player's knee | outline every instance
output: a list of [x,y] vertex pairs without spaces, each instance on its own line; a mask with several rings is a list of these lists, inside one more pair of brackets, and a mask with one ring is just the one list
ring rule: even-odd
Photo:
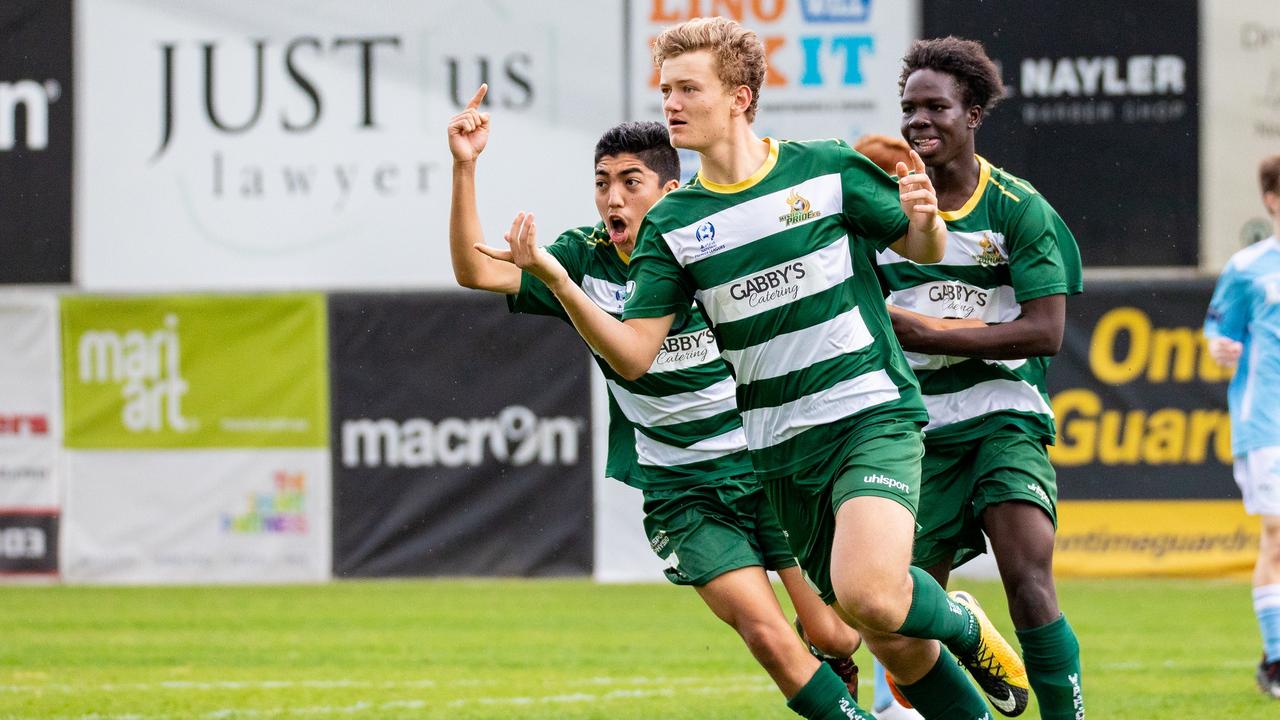
[[844,588],[836,587],[838,601],[846,613],[851,616],[858,626],[874,631],[892,633],[903,623],[910,600],[909,596],[902,598],[899,593],[875,583],[848,583]]
[[1035,626],[1056,619],[1058,612],[1055,588],[1050,570],[1030,569],[1022,572],[1007,573],[1004,580],[1011,615],[1017,625],[1021,627]]
[[805,625],[805,631],[809,642],[825,654],[834,657],[843,657],[853,654],[857,649],[861,642],[858,632],[839,619],[835,614],[831,613],[829,618],[825,618],[820,622]]
[[790,650],[800,641],[788,626],[761,620],[748,620],[737,623],[734,627],[751,652],[766,669],[784,666]]

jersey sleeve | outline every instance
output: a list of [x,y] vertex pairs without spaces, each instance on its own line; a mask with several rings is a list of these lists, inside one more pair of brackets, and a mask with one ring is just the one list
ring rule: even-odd
[[1245,342],[1250,319],[1251,305],[1248,295],[1249,282],[1236,268],[1234,263],[1229,263],[1218,279],[1208,309],[1204,325],[1204,335],[1211,337],[1223,337],[1240,342]]
[[836,152],[840,162],[844,217],[853,234],[865,239],[878,250],[883,250],[906,234],[909,222],[900,205],[897,182],[862,154],[855,151],[842,141],[836,140]]
[[1055,210],[1039,194],[1028,196],[1022,200],[1023,205],[1005,230],[1008,243],[1010,269],[1016,301],[1020,303],[1037,298],[1059,294],[1076,294],[1082,291],[1081,264],[1078,247],[1072,234]]
[[623,319],[662,317],[675,314],[678,323],[691,308],[695,287],[686,269],[681,266],[653,222],[646,218],[642,223],[639,232],[635,251],[630,259],[628,275],[628,297],[624,308]]
[[[515,313],[552,316],[568,321],[569,318],[559,300],[544,283],[528,272],[521,272],[521,287],[516,294],[507,296],[508,309]],[[590,250],[580,232],[571,229],[560,235],[555,242],[543,248],[561,263],[575,284],[581,285],[586,265],[586,253]]]

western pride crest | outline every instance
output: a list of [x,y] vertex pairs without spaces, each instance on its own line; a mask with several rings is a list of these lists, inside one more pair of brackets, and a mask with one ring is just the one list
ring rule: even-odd
[[982,267],[993,267],[998,265],[1007,263],[1007,260],[1001,252],[998,246],[989,233],[984,233],[982,240],[979,242],[980,252],[976,254],[971,253],[971,257]]
[[810,202],[793,189],[786,198],[788,211],[779,217],[779,221],[783,223],[788,227],[811,219],[820,216],[822,212],[812,210]]

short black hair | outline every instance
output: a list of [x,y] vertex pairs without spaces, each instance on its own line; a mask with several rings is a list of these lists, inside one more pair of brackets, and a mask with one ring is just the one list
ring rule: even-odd
[[948,74],[955,79],[967,106],[981,106],[984,113],[989,113],[1006,93],[998,70],[980,42],[952,36],[941,38],[925,39],[914,41],[903,59],[903,67],[899,81],[899,94],[903,92],[907,80],[914,71],[929,69]]
[[1261,191],[1264,193],[1270,192],[1275,193],[1280,193],[1280,155],[1275,155],[1264,158],[1259,165],[1259,176]]
[[639,122],[633,121],[622,123],[611,128],[602,135],[595,148],[593,164],[599,162],[602,157],[628,153],[636,155],[646,166],[657,174],[661,185],[671,180],[680,181],[680,168],[678,152],[672,145],[666,127],[659,122],[647,121]]

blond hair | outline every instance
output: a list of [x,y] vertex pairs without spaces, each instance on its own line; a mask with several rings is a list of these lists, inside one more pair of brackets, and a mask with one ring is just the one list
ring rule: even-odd
[[696,18],[666,29],[657,37],[652,46],[652,54],[654,65],[660,68],[665,60],[687,53],[702,50],[709,50],[713,57],[718,78],[729,91],[745,85],[751,92],[751,101],[744,115],[749,123],[753,121],[757,110],[759,93],[767,70],[764,46],[755,32],[744,27],[735,21],[720,17]]

